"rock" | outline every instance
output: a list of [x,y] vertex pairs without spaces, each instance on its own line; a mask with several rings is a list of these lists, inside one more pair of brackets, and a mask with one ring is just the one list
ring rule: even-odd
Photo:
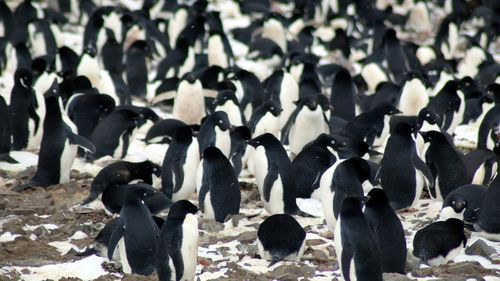
[[312,260],[320,262],[324,262],[329,260],[329,259],[325,252],[324,252],[320,250],[312,250],[311,254],[312,256]]
[[257,238],[257,231],[248,231],[241,233],[236,239],[242,243],[249,243],[255,241]]
[[437,276],[448,276],[452,275],[465,276],[475,276],[477,275],[482,276],[491,274],[495,275],[494,271],[485,268],[481,266],[478,262],[474,262],[468,261],[469,262],[464,262],[447,264],[438,266],[421,269],[416,269],[411,271],[412,275],[416,277]]
[[32,233],[36,235],[38,237],[45,237],[51,233],[43,226],[40,226],[38,227],[34,230],[33,231]]
[[270,274],[272,278],[280,279],[280,280],[284,279],[289,280],[295,280],[299,278],[297,277],[310,277],[314,276],[315,272],[315,269],[304,265],[303,264],[299,265],[291,264],[285,264],[275,268]]
[[476,255],[481,256],[487,258],[489,258],[491,255],[496,254],[496,250],[492,247],[486,244],[483,239],[479,239],[470,246],[465,249],[465,253],[468,255]]
[[233,227],[237,227],[239,224],[240,220],[245,219],[243,218],[247,218],[244,215],[240,214],[236,214],[231,216],[231,222]]
[[307,246],[316,246],[321,245],[327,243],[323,240],[319,239],[311,239],[306,241]]
[[199,228],[208,232],[218,232],[223,230],[224,228],[224,224],[217,222],[213,220],[201,220],[200,223]]
[[405,269],[408,271],[416,269],[418,269],[422,261],[409,252],[407,252],[406,265]]
[[415,280],[410,278],[405,275],[404,275],[397,273],[384,273],[383,276],[383,280],[386,281],[410,281]]

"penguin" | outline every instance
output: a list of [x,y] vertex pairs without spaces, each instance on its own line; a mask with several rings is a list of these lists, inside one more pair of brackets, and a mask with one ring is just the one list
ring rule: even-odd
[[361,200],[356,197],[347,197],[342,202],[339,213],[338,227],[335,229],[334,240],[337,260],[343,279],[351,281],[383,281],[383,275],[382,254],[378,245],[376,236],[367,221],[362,211]]
[[93,131],[90,137],[90,141],[95,145],[96,149],[95,153],[86,155],[87,161],[92,161],[98,159],[107,155],[118,158],[123,158],[126,156],[130,142],[130,138],[140,119],[140,115],[136,110],[125,109],[116,109],[99,122]]
[[377,176],[382,188],[388,196],[389,203],[394,210],[398,210],[415,207],[420,198],[425,184],[433,185],[434,179],[430,170],[426,164],[420,157],[417,151],[416,142],[414,135],[416,127],[403,121],[396,124],[394,130],[389,136],[380,165],[380,169]]
[[377,242],[379,246],[382,256],[382,271],[388,273],[393,272],[401,274],[405,274],[405,270],[407,253],[406,242],[404,230],[401,222],[389,203],[388,197],[382,189],[374,188],[369,191],[365,205],[364,213],[366,220],[375,233]]
[[358,157],[354,157],[347,159],[342,159],[338,160],[329,168],[323,173],[320,182],[319,193],[327,226],[330,231],[334,232],[337,224],[337,219],[341,208],[342,202],[346,197],[353,196],[362,197],[364,194],[362,185],[369,177],[371,173],[370,167],[367,161]]
[[227,113],[220,111],[216,111],[208,116],[201,125],[198,135],[199,149],[200,155],[203,155],[203,152],[207,147],[214,146],[220,149],[223,154],[228,158],[230,154],[231,144],[230,133],[231,125],[229,121]]
[[149,184],[142,182],[126,184],[121,185],[117,184],[111,184],[106,187],[102,194],[101,200],[107,214],[118,214],[124,206],[127,194],[129,193],[129,189],[137,189],[139,188],[152,190],[154,191],[154,195],[148,197],[143,200],[143,203],[148,209],[152,214],[157,214],[167,209],[172,205],[172,201],[164,194],[160,192],[156,192],[155,188]]
[[180,200],[188,199],[196,190],[196,183],[194,175],[196,175],[198,166],[200,161],[199,146],[197,139],[193,137],[191,128],[187,126],[180,126],[177,129],[165,155],[162,166],[162,192],[169,198],[176,202]]
[[193,47],[191,46],[186,38],[180,37],[177,41],[174,48],[167,55],[163,60],[159,63],[157,73],[155,80],[162,80],[166,78],[177,77],[181,77],[190,72],[194,69],[195,63],[195,52]]
[[407,78],[401,90],[401,96],[399,102],[398,108],[402,113],[404,115],[410,116],[414,116],[418,115],[421,109],[428,105],[429,99],[426,86],[421,78],[416,73],[414,74],[407,74]]
[[81,75],[86,76],[94,87],[100,85],[100,68],[97,56],[97,50],[91,45],[86,45],[80,58],[80,61],[77,68],[77,75]]
[[3,96],[0,96],[0,120],[4,120],[0,125],[0,162],[5,162],[13,164],[19,163],[9,155],[11,150],[11,123],[10,119],[8,106]]
[[13,150],[22,150],[28,147],[32,138],[42,125],[40,120],[40,116],[37,115],[35,109],[38,106],[34,91],[32,87],[33,81],[33,77],[31,71],[24,68],[19,68],[14,75],[14,86],[11,92],[9,107],[9,111],[12,133],[12,146]]
[[456,188],[455,190],[448,194],[444,200],[439,216],[439,220],[444,221],[450,218],[455,218],[463,220],[467,227],[472,225],[477,222],[481,209],[481,205],[487,192],[487,188],[484,185],[468,184]]
[[153,196],[155,193],[154,189],[140,187],[128,189],[120,213],[119,221],[113,232],[108,244],[108,259],[112,260],[114,252],[118,246],[119,255],[122,267],[124,273],[132,274],[148,275],[155,271],[155,253],[157,237],[159,233],[158,227],[152,218],[151,213],[142,201],[147,198]]
[[290,116],[282,131],[282,141],[288,140],[290,147],[290,153],[294,156],[298,154],[306,144],[313,140],[322,133],[328,133],[324,128],[329,128],[328,121],[325,116],[319,102],[320,102],[319,98],[315,95],[309,95],[300,99],[297,105],[297,107]]
[[118,161],[110,164],[100,170],[94,178],[90,188],[90,193],[86,199],[80,205],[85,205],[95,200],[107,187],[112,185],[117,186],[127,184],[135,180],[140,180],[145,183],[152,185],[153,181],[152,175],[154,174],[157,178],[161,176],[161,167],[147,160],[148,161],[138,162]]
[[[434,185],[429,188],[431,197],[440,201],[441,201],[451,192],[458,187],[467,184],[471,182],[470,176],[468,172],[462,156],[449,141],[444,134],[436,131],[430,131],[426,132],[420,132],[425,142],[430,144],[430,145],[425,154],[425,161],[430,169],[434,179]],[[446,162],[442,160],[446,158]]]
[[291,74],[282,70],[277,71],[273,72],[273,74],[264,81],[265,90],[270,100],[278,101],[283,111],[282,110],[281,114],[279,118],[280,122],[280,129],[283,128],[296,107],[296,103],[299,99],[299,87],[297,83],[294,79]]
[[208,66],[216,65],[221,67],[225,69],[233,65],[234,58],[233,57],[233,52],[229,43],[227,36],[221,31],[211,31],[208,37],[207,47],[208,59]]
[[[160,120],[153,125],[148,131],[145,136],[144,140],[146,144],[157,143],[169,143],[171,142],[176,131],[179,127],[184,126],[189,126],[185,122],[172,118],[168,118],[166,119]],[[195,132],[199,131],[199,125],[190,125],[189,127]]]
[[496,164],[496,157],[494,152],[490,150],[486,149],[476,149],[464,155],[464,162],[466,166],[468,174],[471,176],[471,183],[476,184],[488,185],[493,178],[497,169]]
[[[58,49],[58,62],[60,63],[60,67],[58,69],[61,73],[68,72],[72,74],[72,75],[76,75],[77,71],[78,64],[80,59],[79,56],[74,50],[67,46],[63,46]],[[56,63],[57,65],[57,60]]]
[[[269,267],[283,260],[295,261],[299,261],[303,254],[305,247],[306,233],[300,224],[291,216],[287,214],[275,214],[265,219],[259,226],[257,234],[257,246],[260,257],[270,262]],[[282,233],[286,233],[286,235],[282,235]]]
[[201,165],[203,165],[200,188],[198,188],[199,192],[198,200],[200,209],[206,218],[214,220],[223,223],[231,216],[239,213],[241,198],[241,193],[237,176],[228,160],[221,150],[212,146],[205,149],[203,153],[203,161]]
[[155,255],[156,267],[159,281],[182,280],[194,280],[198,261],[198,242],[199,238],[198,221],[196,214],[198,210],[196,206],[185,200],[181,200],[171,205],[167,218],[161,228],[156,247]]
[[[259,106],[263,104],[264,94],[264,88],[258,77],[253,73],[249,71],[242,69],[237,69],[230,78],[232,82],[233,82],[237,89],[235,93],[240,103],[240,106],[245,115],[245,119],[249,120],[252,112],[256,110]],[[291,88],[289,91],[291,96],[295,88]],[[291,83],[296,81],[290,81]],[[298,85],[297,90],[298,92]]]
[[338,153],[336,151],[346,145],[333,136],[323,133],[313,141],[307,144],[297,156],[292,160],[292,169],[297,185],[297,198],[314,198],[319,200],[321,199],[316,192],[318,190],[322,174],[339,159]]
[[388,67],[396,83],[400,83],[403,79],[404,75],[410,68],[407,58],[404,51],[404,48],[401,44],[397,36],[397,32],[393,29],[389,27],[384,35],[383,39],[383,44],[384,52]]
[[365,141],[370,146],[379,146],[383,144],[388,136],[390,127],[389,124],[390,116],[400,112],[396,107],[389,103],[384,102],[369,111],[361,113],[347,123],[340,132],[341,135],[360,141]]
[[261,199],[264,203],[264,207],[269,214],[292,214],[305,216],[309,215],[299,210],[296,201],[296,185],[294,180],[294,176],[292,172],[292,166],[284,148],[278,139],[268,132],[250,140],[248,144],[255,148],[255,168],[255,176]]
[[333,108],[332,115],[345,120],[349,121],[355,117],[355,97],[357,96],[357,92],[356,87],[352,80],[350,73],[345,69],[340,69],[335,75],[332,83],[330,99],[330,103]]
[[279,102],[272,100],[268,100],[261,105],[255,109],[251,116],[247,125],[252,132],[252,136],[256,137],[265,133],[270,133],[277,137],[279,136],[281,115],[284,112]]
[[227,113],[231,125],[237,126],[241,126],[245,124],[245,120],[244,115],[240,108],[239,103],[234,92],[230,90],[223,90],[218,93],[217,96],[213,102],[215,106],[215,111],[223,111]]
[[103,46],[101,52],[102,67],[110,73],[122,74],[124,68],[123,59],[123,47],[116,39],[114,34],[111,29],[106,29],[107,41]]
[[69,182],[71,168],[77,153],[78,145],[93,154],[96,150],[93,144],[83,137],[77,134],[76,126],[67,118],[66,113],[62,108],[62,103],[59,97],[59,89],[57,81],[54,81],[49,91],[44,95],[47,111],[44,122],[44,132],[41,144],[40,149],[36,173],[29,182],[27,187],[32,186],[37,186],[46,187],[57,184]]
[[126,62],[125,67],[127,84],[130,90],[130,93],[134,96],[142,98],[146,97],[147,93],[148,74],[147,59],[151,57],[151,51],[149,46],[147,42],[143,40],[136,40],[128,49],[126,55]]
[[247,145],[247,141],[252,138],[250,129],[245,126],[239,126],[230,132],[231,142],[231,150],[229,159],[237,176],[239,176],[241,172],[243,164],[242,159],[246,152]]
[[66,106],[66,111],[70,120],[75,124],[78,129],[79,134],[85,138],[89,139],[93,130],[97,126],[98,122],[115,109],[115,100],[106,94],[76,94],[69,99]]
[[[490,185],[482,201],[479,214],[477,223],[474,224],[474,228],[478,233],[479,235],[495,241],[500,241],[500,226],[498,216],[499,211],[498,201],[500,197],[500,177],[497,169],[497,175]],[[500,142],[497,140],[495,144],[494,151],[496,155],[497,159],[497,163],[500,162]]]
[[479,127],[477,142],[477,149],[488,149],[492,150],[495,146],[495,142],[497,138],[498,125],[500,122],[500,105],[496,105],[490,109],[486,114],[483,119]]
[[445,221],[437,221],[417,231],[413,240],[413,255],[419,258],[428,265],[433,266],[444,264],[454,259],[467,244],[467,239],[464,233],[464,221],[457,219],[451,218]]
[[205,102],[203,94],[203,88],[201,82],[191,73],[189,73],[184,76],[184,78],[179,84],[175,98],[172,112],[174,117],[189,124],[198,124],[205,115]]

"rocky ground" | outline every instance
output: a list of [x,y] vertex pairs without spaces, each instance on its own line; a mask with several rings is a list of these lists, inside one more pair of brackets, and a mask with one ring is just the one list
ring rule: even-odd
[[[76,207],[86,196],[93,177],[91,173],[72,171],[72,182],[43,189],[29,190],[23,193],[12,192],[12,188],[28,180],[34,174],[34,167],[16,172],[2,172],[0,184],[0,280],[157,280],[155,275],[144,277],[122,274],[120,265],[95,255],[84,258],[75,255],[92,243],[94,238],[107,221],[111,219],[102,209],[85,209]],[[318,218],[297,218],[307,233],[307,246],[301,262],[282,262],[270,267],[266,261],[260,259],[255,246],[256,232],[259,224],[267,214],[262,208],[256,186],[248,179],[243,179],[241,185],[242,195],[242,214],[223,224],[199,219],[200,238],[198,280],[341,280],[333,246],[333,234],[326,229],[319,202],[312,200],[298,200],[302,209],[318,216]],[[468,232],[469,241],[467,249],[456,258],[454,263],[437,267],[426,267],[409,254],[407,268],[408,275],[386,274],[384,280],[500,280],[500,244],[481,239]],[[400,213],[407,237],[408,247],[411,252],[411,242],[415,231],[431,222],[438,214],[440,203],[424,199],[415,211]]]

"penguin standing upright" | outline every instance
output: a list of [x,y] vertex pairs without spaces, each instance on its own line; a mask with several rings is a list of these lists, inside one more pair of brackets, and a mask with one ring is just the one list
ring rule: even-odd
[[142,40],[137,40],[128,48],[126,56],[126,68],[125,66],[127,84],[130,90],[130,93],[134,96],[142,98],[146,97],[147,93],[148,73],[147,58],[152,56],[147,42]]
[[275,137],[279,137],[281,115],[283,111],[278,101],[270,100],[265,102],[254,110],[249,121],[247,125],[252,132],[252,136],[256,137],[265,133],[272,133]]
[[155,190],[143,187],[135,187],[133,188],[128,188],[120,213],[119,221],[114,230],[108,244],[108,258],[112,260],[114,252],[118,246],[119,255],[124,273],[148,275],[155,271],[155,253],[157,237],[159,232],[158,227],[152,218],[149,210],[142,201],[149,197],[154,196]]
[[243,166],[242,159],[246,152],[247,145],[247,141],[251,139],[251,132],[249,128],[245,126],[240,126],[232,130],[230,134],[231,138],[231,150],[229,159],[234,169],[237,176],[239,176],[241,172]]
[[37,171],[29,183],[30,186],[40,186],[45,187],[56,184],[68,182],[70,177],[70,171],[77,153],[78,146],[90,151],[91,153],[95,152],[95,146],[86,139],[78,135],[76,127],[67,117],[65,112],[62,108],[62,103],[59,96],[59,88],[56,80],[51,87],[45,95],[45,99],[47,110],[44,123],[44,131],[38,159]]
[[421,259],[427,264],[432,266],[444,264],[453,259],[466,245],[467,239],[464,233],[464,221],[457,219],[451,218],[445,221],[437,221],[417,231],[413,241],[413,255]]
[[196,216],[198,209],[191,202],[184,200],[180,200],[171,206],[166,220],[161,228],[156,247],[156,252],[155,256],[157,273],[160,281],[183,280],[194,280],[196,271],[198,251],[198,241],[199,237],[198,226],[198,220]]
[[0,120],[4,120],[0,125],[0,162],[19,163],[15,159],[11,158],[9,154],[11,150],[11,126],[9,112],[8,107],[3,96],[0,96]]
[[228,116],[225,112],[220,111],[216,111],[207,117],[202,124],[200,130],[198,134],[198,139],[200,151],[200,155],[202,155],[204,150],[210,146],[214,146],[220,149],[223,154],[227,157],[229,157],[231,146],[230,131],[231,125],[229,121]]
[[347,197],[352,196],[356,196],[360,197],[364,195],[362,185],[369,177],[371,172],[370,167],[367,161],[358,157],[351,157],[353,158],[338,160],[332,166],[325,171],[322,176],[320,182],[320,191],[319,189],[324,214],[328,229],[333,232],[336,228],[337,220],[343,200]]
[[448,140],[444,134],[436,131],[430,131],[428,132],[421,132],[424,141],[430,143],[430,145],[425,154],[425,159],[427,164],[430,169],[434,179],[434,184],[430,189],[430,193],[431,197],[441,201],[451,192],[458,187],[467,184],[471,182],[470,176],[468,172],[462,156],[456,149],[452,143]]
[[421,78],[415,75],[407,78],[403,86],[401,91],[401,95],[398,108],[402,113],[403,115],[414,116],[418,115],[421,109],[425,107],[428,104],[429,100],[427,89]]
[[85,46],[78,65],[77,70],[77,75],[81,75],[85,76],[90,80],[92,85],[95,87],[100,84],[100,69],[98,60],[97,56],[97,52],[94,46],[90,45]]
[[266,210],[269,214],[296,214],[305,215],[298,207],[296,203],[296,187],[293,176],[291,163],[280,141],[270,134],[266,133],[250,140],[248,144],[255,148],[255,168],[254,166],[256,180],[260,195]]
[[282,132],[282,140],[288,140],[290,147],[290,151],[293,155],[297,155],[307,143],[313,140],[322,133],[325,133],[325,128],[328,128],[328,121],[325,116],[321,107],[319,98],[315,95],[308,95],[308,96],[301,98],[298,103],[297,107],[290,116]]
[[375,234],[369,225],[363,213],[360,199],[355,197],[348,197],[344,199],[340,208],[338,226],[335,230],[334,239],[336,253],[338,262],[342,277],[346,280],[369,281],[383,281],[382,259],[382,255],[377,242]]
[[184,78],[179,84],[175,98],[174,103],[172,115],[182,121],[186,122],[188,124],[198,124],[205,115],[205,102],[203,94],[203,88],[201,83],[193,74],[189,73],[184,76]]
[[284,127],[290,116],[296,107],[296,103],[299,99],[299,88],[297,83],[294,79],[291,74],[282,70],[278,70],[273,73],[270,77],[266,79],[264,83],[266,88],[266,92],[271,100],[279,101],[280,106],[283,110],[279,117],[280,121],[280,130]]
[[216,147],[207,147],[203,153],[203,172],[201,182],[199,189],[199,201],[200,209],[206,218],[213,219],[219,222],[225,222],[228,217],[239,213],[241,198],[241,194],[238,179],[229,161],[221,151]]
[[183,199],[187,199],[196,191],[196,184],[195,177],[200,160],[198,140],[193,135],[192,129],[187,126],[182,126],[177,129],[165,155],[162,166],[162,192],[175,202]]
[[223,111],[227,113],[231,125],[237,126],[241,126],[246,123],[242,112],[239,106],[239,103],[233,91],[229,90],[224,90],[219,92],[216,98],[213,102],[215,106],[215,111]]
[[32,87],[33,77],[30,70],[24,68],[20,68],[15,72],[14,79],[14,86],[12,90],[10,98],[9,111],[12,133],[12,148],[15,150],[21,150],[27,148],[33,135],[42,125],[39,116],[35,114],[36,100],[34,91]]
[[332,115],[342,119],[348,121],[355,117],[355,109],[356,87],[352,80],[350,73],[345,69],[341,69],[336,73],[334,78],[332,84],[330,99],[330,103],[333,108]]
[[[278,262],[285,260],[299,261],[304,251],[305,247],[306,233],[299,223],[291,216],[286,214],[275,214],[265,219],[259,226],[257,234],[257,247],[261,257],[272,262],[268,265],[271,266]],[[282,234],[286,232],[286,236]]]
[[386,193],[391,206],[396,210],[414,207],[420,198],[425,183],[432,185],[434,181],[432,174],[425,162],[420,158],[417,152],[416,145],[413,135],[415,127],[403,121],[397,123],[387,142],[383,157],[380,163],[380,169],[378,173],[378,178],[382,187]]
[[367,195],[368,198],[365,204],[364,214],[367,221],[375,233],[377,242],[380,248],[382,256],[382,268],[383,272],[393,272],[403,274],[405,273],[406,259],[407,254],[405,234],[400,220],[389,204],[388,198],[383,190],[378,188],[374,188]]

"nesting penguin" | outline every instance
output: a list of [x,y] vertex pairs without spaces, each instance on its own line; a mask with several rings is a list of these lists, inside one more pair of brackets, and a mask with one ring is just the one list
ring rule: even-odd
[[437,221],[419,230],[415,235],[413,242],[413,255],[419,258],[427,264],[432,266],[446,263],[454,258],[466,245],[467,239],[464,233],[464,221],[457,219],[451,218],[445,221]]
[[182,280],[194,280],[196,271],[198,251],[198,243],[199,235],[198,230],[197,207],[188,201],[184,200],[179,200],[171,206],[166,220],[161,228],[156,247],[155,260],[156,268],[158,275],[159,281]]
[[[271,262],[268,266],[271,266],[278,262],[285,260],[299,261],[305,249],[305,241],[306,233],[299,223],[291,216],[286,214],[275,214],[265,219],[259,226],[257,234],[257,247],[261,258],[265,259]],[[286,236],[282,234],[286,232]]]
[[458,187],[446,196],[443,202],[442,208],[440,212],[439,219],[444,221],[450,218],[455,218],[463,220],[467,224],[472,224],[477,222],[480,212],[482,203],[488,189],[485,186],[473,184],[470,184]]
[[203,151],[202,171],[201,184],[199,188],[199,203],[200,209],[206,218],[213,219],[219,222],[225,222],[231,216],[239,213],[241,197],[241,193],[239,185],[238,179],[229,161],[217,147],[208,147]]

